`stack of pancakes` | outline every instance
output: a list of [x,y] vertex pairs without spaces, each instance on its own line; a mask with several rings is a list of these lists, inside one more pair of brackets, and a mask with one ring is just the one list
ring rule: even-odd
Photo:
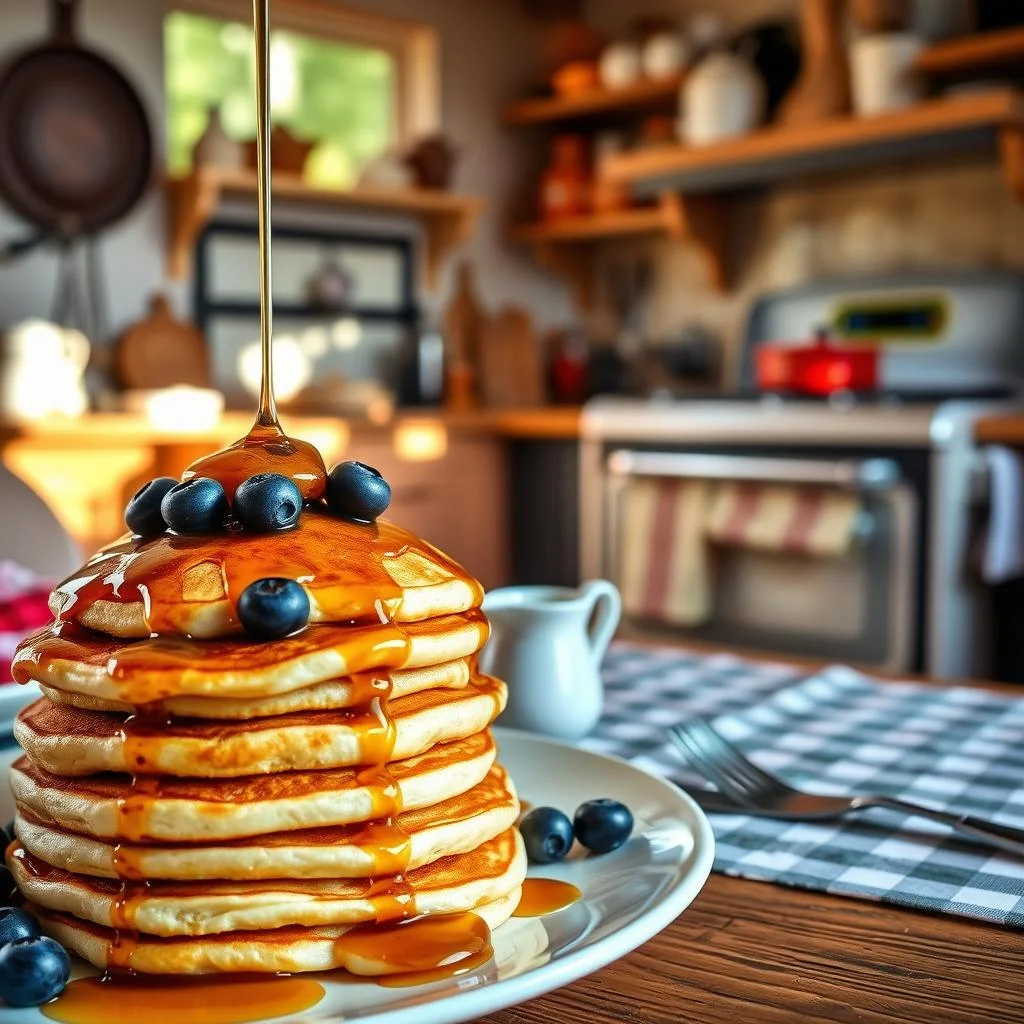
[[[55,623],[26,639],[15,660],[16,679],[39,681],[45,696],[20,713],[15,732],[26,753],[12,767],[17,839],[7,858],[17,881],[52,935],[95,965],[155,973],[347,969],[372,975],[424,967],[413,954],[415,926],[427,921],[455,944],[475,942],[514,911],[525,871],[514,788],[497,761],[489,725],[505,705],[505,684],[476,672],[475,655],[488,636],[480,585],[439,551],[389,523],[354,524],[311,506],[294,529],[280,535],[129,538],[101,552],[52,594]],[[294,636],[259,643],[241,632],[233,606],[239,592],[256,578],[297,578],[311,599],[310,626]]]

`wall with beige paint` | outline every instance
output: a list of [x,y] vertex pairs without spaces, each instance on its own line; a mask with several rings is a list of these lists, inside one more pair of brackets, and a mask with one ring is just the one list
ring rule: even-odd
[[[566,289],[531,263],[527,254],[506,248],[501,240],[509,206],[536,162],[529,140],[503,128],[497,115],[502,104],[516,94],[528,78],[533,58],[529,27],[521,15],[517,0],[415,0],[365,0],[363,7],[433,23],[439,30],[442,72],[442,123],[458,144],[462,154],[455,182],[460,189],[484,196],[488,205],[475,236],[464,252],[477,263],[480,293],[486,304],[523,303],[542,323],[559,324],[572,315]],[[164,269],[164,204],[160,188],[154,188],[134,214],[102,236],[100,247],[111,333],[144,314],[149,293],[169,287],[180,309],[188,309],[188,285],[168,285]],[[138,87],[149,111],[158,145],[162,147],[162,21],[164,5],[160,0],[82,0],[81,31],[83,39],[115,61]],[[0,327],[27,316],[48,315],[56,278],[56,260],[51,252],[39,252],[0,269]],[[0,4],[0,61],[19,48],[42,40],[47,31],[45,2]],[[19,237],[26,227],[0,207],[0,239]],[[282,205],[274,213],[284,223],[290,216]],[[451,270],[433,304],[441,303]]]

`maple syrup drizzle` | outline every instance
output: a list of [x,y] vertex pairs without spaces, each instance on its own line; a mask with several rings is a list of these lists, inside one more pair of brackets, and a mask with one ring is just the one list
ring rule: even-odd
[[61,996],[40,1008],[44,1016],[64,1024],[183,1024],[190,1021],[201,1021],[205,1024],[243,1024],[300,1013],[313,1007],[323,998],[325,989],[318,981],[300,976],[292,977],[252,975],[186,977],[136,976],[111,976],[105,978],[91,977],[72,981]]
[[553,879],[531,877],[524,880],[521,897],[513,916],[518,918],[544,916],[564,909],[580,900],[582,896],[580,889],[573,884]]

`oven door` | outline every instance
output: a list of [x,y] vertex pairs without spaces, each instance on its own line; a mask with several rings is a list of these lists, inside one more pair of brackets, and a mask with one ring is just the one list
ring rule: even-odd
[[645,634],[672,633],[704,641],[903,670],[913,668],[916,645],[916,608],[921,528],[919,503],[914,488],[903,477],[898,460],[887,458],[785,458],[746,454],[699,454],[618,448],[607,454],[603,468],[603,573],[614,580],[622,580],[626,518],[624,511],[626,490],[640,478],[703,480],[715,484],[741,483],[839,489],[856,492],[861,501],[850,546],[837,557],[811,557],[797,553],[715,545],[710,554],[710,610],[699,626],[668,627],[651,619],[631,618],[628,625]]

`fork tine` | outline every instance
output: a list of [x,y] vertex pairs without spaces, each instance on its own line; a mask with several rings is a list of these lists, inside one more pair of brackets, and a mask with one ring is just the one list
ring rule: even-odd
[[759,803],[767,799],[785,794],[790,789],[785,783],[759,768],[750,761],[734,746],[718,733],[705,720],[695,719],[671,730],[673,737],[684,744],[684,752],[690,751],[699,760],[701,768],[723,792],[740,801]]
[[781,782],[755,765],[736,747],[715,730],[706,720],[698,719],[691,723],[695,732],[700,736],[706,749],[722,763],[728,765],[731,773],[744,781],[747,786],[758,792],[778,790]]
[[669,730],[670,736],[676,746],[697,771],[714,784],[723,793],[737,792],[731,781],[719,768],[717,761],[711,757],[701,744],[686,730],[680,727],[674,727]]
[[713,737],[718,746],[723,752],[727,751],[737,765],[742,765],[744,771],[764,789],[772,789],[786,791],[792,789],[784,781],[775,775],[761,768],[747,757],[738,747],[719,733],[705,720],[700,720],[701,725],[709,737]]
[[693,722],[672,730],[683,750],[700,770],[724,792],[731,794],[738,800],[745,801],[749,798],[749,791],[754,788],[749,780],[736,770],[736,766],[728,757],[722,758],[720,749],[713,738],[709,738],[706,732],[698,727],[693,727]]
[[686,747],[697,759],[698,768],[714,780],[719,789],[740,801],[747,802],[757,793],[757,787],[754,781],[744,772],[742,767],[727,751],[723,751],[713,735],[709,735],[707,730],[701,727],[701,723],[688,723],[678,729],[678,735],[684,740]]

